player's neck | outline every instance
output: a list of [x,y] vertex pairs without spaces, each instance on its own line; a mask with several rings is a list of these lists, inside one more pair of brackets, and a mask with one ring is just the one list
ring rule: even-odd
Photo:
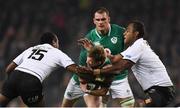
[[98,31],[99,34],[103,36],[105,36],[109,34],[110,30],[110,24],[109,24],[106,29]]
[[108,34],[109,30],[101,30],[103,31],[98,31],[99,34],[103,36]]

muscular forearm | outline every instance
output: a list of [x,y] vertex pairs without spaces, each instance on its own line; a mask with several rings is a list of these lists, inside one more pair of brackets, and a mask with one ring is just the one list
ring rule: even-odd
[[92,70],[91,69],[86,67],[85,69],[85,67],[81,67],[75,64],[73,64],[68,66],[67,65],[66,70],[71,72],[79,74],[77,73],[92,73]]
[[110,67],[106,69],[102,69],[101,71],[102,75],[104,72],[104,74],[114,72],[112,73],[118,74],[122,71],[127,68],[126,64],[127,63],[123,61],[125,60],[121,60],[121,61],[115,63]]
[[133,63],[128,60],[125,60],[121,59],[120,61],[114,64],[113,65],[106,68],[100,69],[98,71],[98,69],[94,71],[95,76],[96,75],[101,74],[118,74],[122,71],[131,67],[132,67]]
[[119,53],[118,55],[111,55],[107,56],[110,60],[112,64],[114,64],[120,61],[121,59],[122,61],[122,57]]
[[66,70],[74,73],[78,73],[79,69],[79,66],[75,64],[73,64],[68,66],[67,65]]
[[16,63],[12,62],[7,66],[7,67],[5,71],[8,75],[9,74],[18,66]]

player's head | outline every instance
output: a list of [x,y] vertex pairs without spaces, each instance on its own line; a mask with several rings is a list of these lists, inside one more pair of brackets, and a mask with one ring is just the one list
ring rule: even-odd
[[93,21],[96,26],[96,30],[101,33],[102,31],[102,33],[105,32],[109,31],[110,23],[109,25],[110,21],[109,12],[106,8],[102,7],[99,8],[95,11]]
[[124,33],[124,40],[126,45],[128,46],[132,44],[133,44],[134,41],[140,38],[143,38],[145,33],[145,31],[144,24],[142,22],[138,21],[132,21],[130,22],[129,22],[125,32]]
[[91,49],[89,50],[91,51],[88,51],[87,61],[86,61],[88,66],[95,69],[96,68],[100,68],[104,63],[106,59],[106,55],[103,47],[101,46],[95,46]]
[[56,48],[59,48],[59,41],[56,35],[56,34],[49,32],[45,32],[47,33],[43,33],[40,38],[40,44],[44,44],[47,43],[51,45]]

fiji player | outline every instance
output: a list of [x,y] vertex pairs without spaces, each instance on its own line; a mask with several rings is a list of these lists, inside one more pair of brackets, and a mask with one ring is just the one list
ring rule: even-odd
[[126,30],[124,34],[124,37],[125,43],[128,48],[124,51],[119,54],[113,56],[113,55],[109,56],[112,62],[116,62],[113,65],[107,68],[103,69],[98,69],[94,70],[93,74],[96,75],[102,75],[106,74],[106,75],[114,73],[119,73],[123,71],[125,69],[131,68],[133,73],[146,94],[147,97],[144,101],[145,106],[148,107],[163,107],[167,106],[170,102],[172,102],[175,97],[175,90],[172,82],[169,76],[165,67],[162,62],[149,45],[146,40],[143,39],[145,32],[144,24],[142,22],[138,21],[131,21],[128,25]]
[[30,107],[36,106],[36,107],[40,106],[44,106],[44,102],[42,90],[43,89],[42,84],[42,83],[47,76],[54,70],[61,66],[65,68],[66,70],[74,72],[78,74],[79,73],[84,72],[88,69],[82,68],[75,64],[65,53],[58,49],[59,47],[59,41],[57,37],[54,33],[48,32],[47,33],[43,33],[43,34],[40,39],[40,44],[29,48],[22,53],[18,56],[8,65],[6,69],[6,73],[8,74],[8,77],[3,85],[2,90],[0,96],[0,107],[4,107],[5,106],[13,99],[19,96],[21,96],[22,99],[25,104]]
[[[94,45],[101,45],[105,48],[109,49],[110,50],[112,54],[117,54],[123,51],[124,50],[124,46],[123,35],[125,29],[119,26],[114,24],[110,24],[110,22],[109,11],[105,8],[100,8],[95,12],[93,21],[96,26],[96,28],[92,30],[87,34],[86,38],[92,41]],[[126,103],[128,103],[128,106],[133,106],[134,102],[134,98],[130,87],[127,78],[127,69],[120,74],[115,77],[110,88],[110,94],[112,95],[113,101],[114,102],[116,103],[116,106],[126,106]],[[71,107],[79,97],[83,96],[83,93],[79,86],[78,76],[74,75],[70,81],[64,95],[64,97],[62,105],[64,107]],[[84,49],[82,49],[80,55],[80,65],[85,66],[86,64],[87,55],[87,51]],[[85,99],[87,98],[85,97],[84,97]],[[131,105],[129,104],[130,102],[131,104]]]

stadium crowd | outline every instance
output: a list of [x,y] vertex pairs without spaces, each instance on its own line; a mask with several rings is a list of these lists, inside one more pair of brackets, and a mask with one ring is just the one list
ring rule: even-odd
[[[180,103],[180,72],[179,74],[180,66],[180,48],[179,44],[180,40],[180,14],[178,14],[178,10],[180,10],[180,0],[114,0],[110,1],[106,0],[41,0],[36,1],[32,0],[1,0],[0,3],[0,89],[3,82],[6,77],[4,70],[7,64],[12,60],[25,49],[36,44],[40,34],[46,31],[52,31],[59,36],[61,49],[65,52],[76,62],[78,62],[78,56],[81,48],[77,44],[77,40],[82,37],[84,37],[87,31],[93,28],[92,18],[93,16],[92,11],[98,7],[103,6],[109,9],[111,18],[111,23],[115,23],[120,25],[125,26],[128,21],[132,19],[137,19],[141,20],[145,23],[148,35],[146,37],[149,43],[168,69],[168,72],[176,88],[176,100],[172,104]],[[45,100],[47,106],[58,106],[61,104],[65,89],[72,74],[67,72],[61,67],[60,71],[56,71],[48,77],[44,84],[45,86]],[[133,75],[130,73],[129,77],[129,81],[136,99],[141,99],[144,95],[141,89]],[[16,100],[9,105],[13,106],[19,106],[19,100]],[[82,100],[81,102],[77,103],[77,106],[83,106],[84,104]]]

